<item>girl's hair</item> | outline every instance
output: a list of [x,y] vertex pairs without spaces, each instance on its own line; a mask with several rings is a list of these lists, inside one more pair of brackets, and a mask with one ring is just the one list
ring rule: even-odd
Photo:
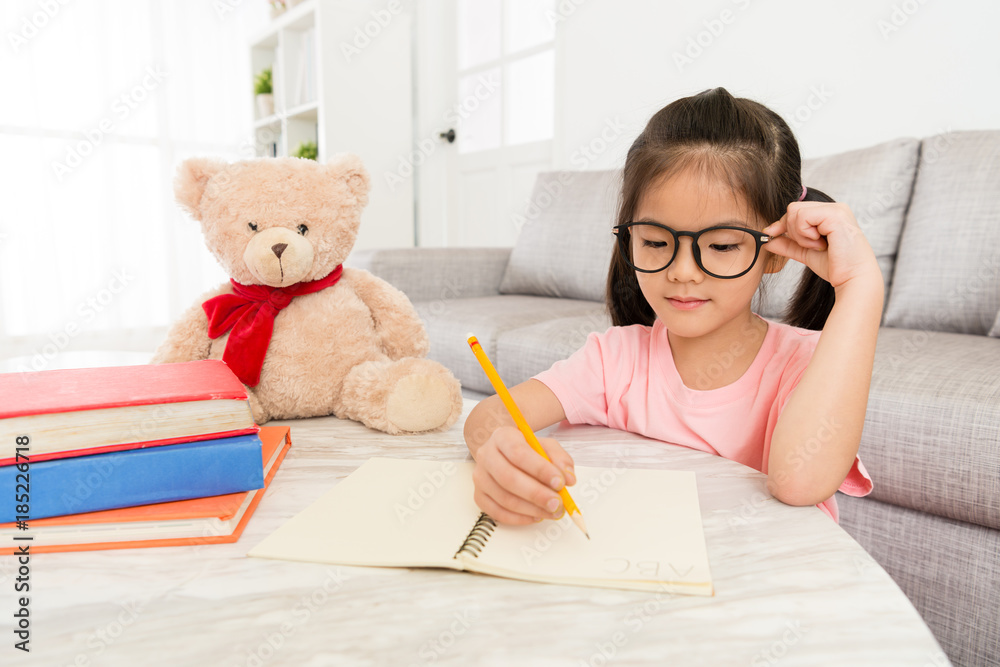
[[[789,203],[799,200],[802,193],[800,152],[792,131],[780,116],[755,101],[733,97],[725,88],[717,88],[670,103],[654,115],[629,149],[622,175],[623,180],[616,224],[631,222],[641,199],[650,186],[685,169],[692,168],[705,175],[723,179],[748,204],[750,211],[768,224],[782,218]],[[652,325],[656,315],[641,293],[635,273],[616,249],[612,256],[607,283],[606,297],[613,324],[619,326],[634,324]],[[785,315],[785,321],[794,326],[821,330],[832,307],[834,295],[832,286],[807,268]],[[833,201],[828,195],[809,187],[805,201]]]

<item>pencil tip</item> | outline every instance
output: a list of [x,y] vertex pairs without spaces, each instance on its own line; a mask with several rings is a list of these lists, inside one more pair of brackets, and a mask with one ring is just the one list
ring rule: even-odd
[[586,526],[581,513],[577,510],[571,514],[571,518],[573,521],[580,529],[587,538],[590,541],[589,533]]

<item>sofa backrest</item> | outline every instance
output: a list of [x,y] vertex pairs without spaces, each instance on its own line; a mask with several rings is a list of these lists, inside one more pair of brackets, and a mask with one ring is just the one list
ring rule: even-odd
[[558,297],[603,302],[606,277],[614,245],[611,229],[614,224],[620,181],[620,170],[602,171],[560,171],[539,173],[525,215],[525,222],[517,239],[500,286],[500,293]]
[[953,132],[924,139],[913,194],[900,242],[892,289],[888,296],[884,322],[886,326],[972,334],[1000,336],[1000,130]]

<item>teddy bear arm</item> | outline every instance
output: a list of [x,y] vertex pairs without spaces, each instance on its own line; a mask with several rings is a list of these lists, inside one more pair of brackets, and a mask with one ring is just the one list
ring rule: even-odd
[[160,345],[151,359],[151,363],[172,363],[208,359],[212,342],[208,335],[208,322],[202,304],[207,299],[230,290],[226,284],[205,294],[178,318],[170,328],[165,339]]
[[157,349],[152,359],[152,363],[172,363],[199,360],[208,358],[211,342],[207,334],[207,319],[199,303],[187,311],[171,326],[166,338]]
[[386,354],[392,359],[400,359],[406,357],[425,357],[429,349],[429,340],[423,324],[409,299],[399,290],[383,280],[366,271],[357,269],[346,269],[344,275],[358,296],[365,304],[371,313],[379,341]]

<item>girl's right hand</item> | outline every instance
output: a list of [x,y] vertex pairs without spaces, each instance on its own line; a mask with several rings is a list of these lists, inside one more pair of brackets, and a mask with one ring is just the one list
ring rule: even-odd
[[792,202],[783,217],[765,228],[762,232],[772,237],[766,247],[772,253],[792,259],[806,265],[821,278],[831,284],[835,289],[857,279],[876,285],[881,292],[883,282],[875,254],[865,237],[853,213],[846,204],[834,202]]
[[473,475],[476,503],[481,510],[500,523],[509,524],[528,524],[547,519],[558,519],[564,510],[558,491],[565,485],[572,486],[576,481],[572,459],[555,439],[538,438],[552,462],[547,461],[530,447],[521,432],[516,427],[504,426],[494,430],[490,437],[480,446],[475,456],[476,464]]

